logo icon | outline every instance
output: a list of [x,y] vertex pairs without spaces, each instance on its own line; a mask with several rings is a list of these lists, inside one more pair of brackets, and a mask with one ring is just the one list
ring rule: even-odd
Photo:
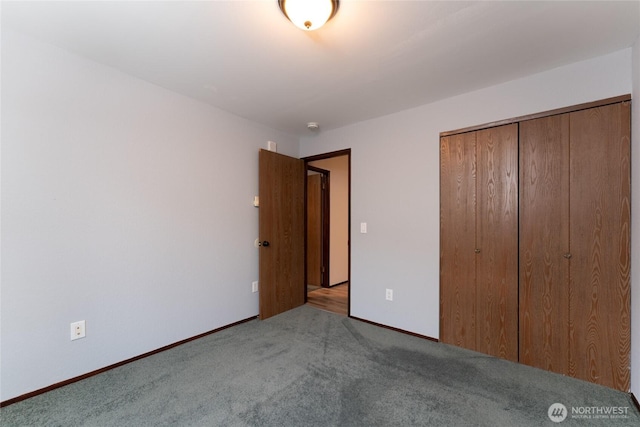
[[552,422],[559,423],[565,420],[568,414],[566,406],[560,403],[553,403],[548,410],[548,417]]

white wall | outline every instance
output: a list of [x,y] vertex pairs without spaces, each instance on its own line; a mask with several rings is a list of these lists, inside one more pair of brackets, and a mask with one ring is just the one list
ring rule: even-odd
[[[619,95],[631,93],[631,48],[608,55],[578,63],[384,117],[301,139],[300,149],[302,157],[348,148],[352,148],[351,169],[351,267],[351,315],[390,326],[433,337],[439,337],[439,132],[446,131],[582,103]],[[385,288],[394,289],[394,302],[385,301]],[[368,234],[357,233],[359,222],[368,222]]]
[[[280,153],[298,156],[298,139],[226,113],[50,46],[2,29],[2,166],[1,379],[0,401],[6,400],[257,314],[257,294],[251,293],[251,282],[258,279],[258,253],[252,244],[258,233],[258,213],[251,203],[258,190],[258,151],[269,140],[277,141]],[[87,338],[70,342],[69,323],[84,319],[87,323]]]
[[[250,282],[257,279],[257,210],[251,205],[257,190],[257,150],[269,140],[277,141],[280,153],[298,155],[297,139],[236,117],[65,52],[2,29],[1,283],[0,401],[6,400],[258,313],[257,295],[250,292]],[[303,157],[352,147],[352,316],[438,338],[439,202],[439,132],[629,93],[632,89],[631,48],[616,53],[307,138],[300,140],[300,153]],[[640,395],[640,279],[633,273],[633,349],[632,390]],[[69,322],[86,319],[87,339],[69,342]],[[640,94],[640,39],[633,49],[633,94]],[[638,145],[639,104],[633,108],[633,145]],[[633,176],[634,201],[640,197],[638,173]],[[394,302],[384,301],[384,288],[394,288]],[[640,150],[633,150],[633,169],[640,167]],[[357,234],[359,222],[368,222],[369,234]],[[640,249],[639,234],[633,233],[634,254]],[[639,211],[632,210],[634,230],[640,222]],[[635,255],[633,271],[640,269]]]
[[631,371],[631,391],[640,399],[640,37],[633,46],[633,73],[632,108],[632,180],[631,189],[632,193],[631,220],[632,239],[631,292],[632,303],[631,314],[631,342],[632,346],[631,353],[632,366]]

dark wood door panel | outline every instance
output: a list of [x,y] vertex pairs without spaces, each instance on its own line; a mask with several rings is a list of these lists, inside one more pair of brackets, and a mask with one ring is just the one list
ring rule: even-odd
[[474,350],[476,346],[475,306],[476,302],[475,281],[475,140],[475,134],[462,134],[441,138],[441,205],[440,266],[441,270],[440,287],[440,338],[442,342]]
[[477,339],[477,351],[514,361],[518,361],[518,124],[514,124],[477,131],[477,248],[476,260],[477,300],[476,317]]
[[318,286],[322,285],[322,225],[322,175],[318,173],[307,176],[307,257],[306,261],[307,269],[307,284]]
[[305,289],[304,282],[305,255],[304,240],[305,235],[304,212],[304,192],[305,172],[304,161],[261,149],[259,156],[259,229],[260,239],[263,243],[259,252],[259,313],[262,320],[304,304]]
[[520,362],[528,365],[563,374],[568,374],[569,342],[569,305],[568,294],[569,272],[569,173],[569,114],[565,114],[521,122],[519,130],[520,154],[520,281],[519,307],[520,313]]
[[572,256],[570,262],[570,375],[627,392],[630,385],[630,232],[630,103],[626,102],[572,113],[570,118],[571,150],[571,190],[570,195],[571,217],[570,243]]

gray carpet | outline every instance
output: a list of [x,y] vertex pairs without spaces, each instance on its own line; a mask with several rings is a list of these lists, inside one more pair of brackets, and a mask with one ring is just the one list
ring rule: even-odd
[[[627,394],[547,372],[403,334],[309,307],[304,306],[265,321],[254,320],[73,384],[0,409],[0,425],[5,426],[487,426],[601,425],[606,426],[640,426],[640,416]],[[575,418],[571,411],[611,411],[612,407],[627,408],[626,418]],[[549,406],[556,402],[566,405],[570,415],[559,425],[548,418]]]

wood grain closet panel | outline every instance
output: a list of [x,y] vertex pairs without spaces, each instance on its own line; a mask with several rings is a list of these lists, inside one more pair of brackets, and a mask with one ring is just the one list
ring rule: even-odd
[[630,386],[630,184],[630,103],[626,102],[572,113],[570,117],[571,183],[570,200],[571,218],[570,241],[572,257],[570,261],[570,375],[627,392]]
[[520,279],[519,283],[520,319],[520,348],[519,359],[521,363],[562,374],[568,374],[569,344],[569,297],[568,293],[569,269],[569,208],[569,114],[564,114],[521,122],[519,131],[520,149]]
[[440,338],[442,342],[474,350],[476,346],[475,306],[476,302],[475,281],[475,154],[475,134],[471,133],[441,138],[441,185],[440,194],[441,200],[440,269]]
[[476,261],[476,326],[477,330],[476,347],[477,351],[514,361],[518,361],[518,124],[514,124],[477,131],[477,166]]

